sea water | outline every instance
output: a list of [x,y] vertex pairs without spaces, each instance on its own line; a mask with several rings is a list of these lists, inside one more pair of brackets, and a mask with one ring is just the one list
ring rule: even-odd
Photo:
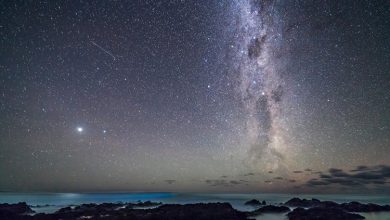
[[[243,204],[250,199],[257,199],[261,201],[265,200],[269,204],[277,205],[285,202],[294,197],[304,198],[308,199],[315,198],[322,200],[334,201],[339,203],[346,202],[355,201],[363,203],[390,204],[390,195],[338,195],[292,194],[232,194],[210,193],[9,193],[5,193],[0,193],[0,203],[12,203],[25,202],[30,205],[34,211],[39,212],[51,213],[63,207],[88,203],[102,203],[106,202],[110,203],[125,202],[151,201],[160,202],[167,204],[181,204],[200,203],[223,202],[229,202],[232,206],[238,210],[246,211],[250,211],[255,208]],[[390,220],[390,212],[383,212],[379,213],[358,213],[364,216],[369,220]],[[285,214],[263,214],[256,219],[271,220],[282,220],[287,219]]]

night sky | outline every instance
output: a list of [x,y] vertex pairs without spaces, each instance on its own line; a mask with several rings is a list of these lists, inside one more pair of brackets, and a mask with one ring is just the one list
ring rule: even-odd
[[390,192],[390,1],[281,1],[263,0],[207,1],[201,0],[143,1],[0,1],[0,191],[48,191],[52,192],[89,191],[172,191],[235,192]]

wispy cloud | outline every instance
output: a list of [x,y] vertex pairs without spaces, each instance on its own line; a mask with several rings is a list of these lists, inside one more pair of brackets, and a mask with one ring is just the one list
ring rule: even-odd
[[390,166],[386,165],[380,165],[376,166],[370,166],[372,167],[364,166],[359,166],[355,169],[351,170],[348,172],[343,171],[342,169],[334,168],[329,169],[327,173],[319,174],[318,178],[313,178],[306,182],[306,186],[312,187],[319,186],[323,186],[337,184],[343,186],[348,186],[352,187],[359,186],[365,187],[371,185],[385,185],[390,183],[388,180],[390,179]]

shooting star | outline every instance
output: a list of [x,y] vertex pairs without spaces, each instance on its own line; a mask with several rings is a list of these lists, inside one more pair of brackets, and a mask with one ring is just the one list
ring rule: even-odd
[[104,52],[112,57],[115,62],[116,58],[112,53],[107,50],[106,50],[102,47],[93,41],[90,41],[90,42]]

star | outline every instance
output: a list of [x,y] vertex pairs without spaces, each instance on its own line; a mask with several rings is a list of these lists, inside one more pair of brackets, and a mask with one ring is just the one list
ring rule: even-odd
[[84,129],[82,128],[84,127],[79,127],[81,126],[77,127],[76,129],[78,133],[82,133]]

